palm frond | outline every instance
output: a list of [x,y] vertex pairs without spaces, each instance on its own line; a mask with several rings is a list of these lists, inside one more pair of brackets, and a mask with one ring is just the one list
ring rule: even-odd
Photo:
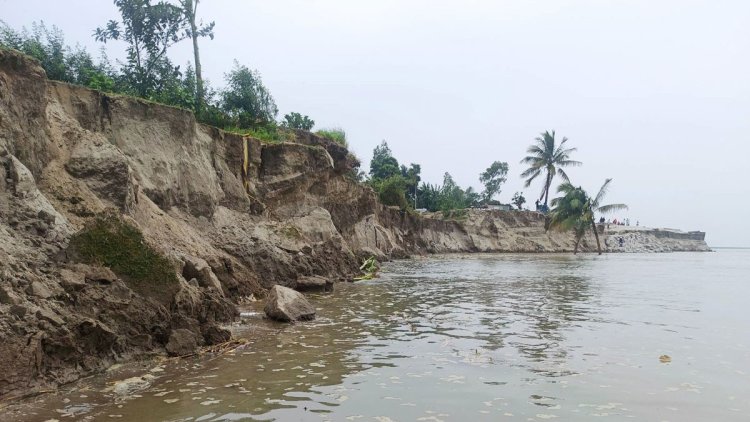
[[625,204],[609,204],[607,205],[602,206],[596,208],[596,211],[603,214],[607,214],[616,211],[628,210],[628,206]]
[[573,160],[562,160],[557,162],[558,167],[580,166],[583,164],[582,162]]
[[610,184],[613,179],[608,177],[600,188],[593,202],[593,207],[598,207],[598,206],[606,195],[608,191],[609,187]]
[[574,190],[575,188],[570,182],[567,182],[560,184],[557,189],[557,192],[560,193],[567,194]]
[[[533,180],[537,178],[541,173],[541,171],[537,169],[536,168],[536,172],[533,172],[529,178],[525,181],[524,185],[527,189],[529,187]],[[535,170],[533,169],[528,169],[531,170]]]
[[531,146],[527,148],[527,153],[531,154],[535,154],[539,156],[543,156],[545,152],[540,146],[536,145],[531,145]]
[[570,183],[570,179],[567,174],[563,169],[558,169],[558,172],[565,183]]
[[525,178],[531,176],[536,177],[541,173],[541,169],[536,167],[530,167],[530,168],[521,173],[521,177]]
[[544,164],[544,160],[538,157],[530,156],[528,156],[523,158],[520,162],[522,164],[530,164],[538,167],[543,165]]

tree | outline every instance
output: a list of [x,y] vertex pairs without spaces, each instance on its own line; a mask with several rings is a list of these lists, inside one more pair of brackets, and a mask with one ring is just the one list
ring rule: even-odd
[[443,184],[440,191],[440,195],[438,203],[440,210],[445,213],[449,211],[466,208],[470,204],[467,199],[466,194],[455,182],[451,175],[447,171],[444,175]]
[[90,54],[84,49],[77,46],[73,48],[65,44],[63,32],[55,26],[49,30],[43,22],[32,24],[30,33],[24,28],[19,33],[0,20],[0,45],[18,50],[38,60],[45,71],[48,78],[107,91],[114,91],[114,81],[105,56],[99,64],[95,64]]
[[168,48],[186,38],[191,34],[182,8],[163,1],[152,4],[150,0],[113,0],[120,12],[122,22],[111,20],[102,28],[97,28],[94,33],[95,40],[105,43],[111,40],[121,40],[127,43],[127,62],[123,67],[123,75],[136,94],[142,97],[148,97],[154,92],[158,92],[168,78],[178,72],[178,67],[173,66],[166,55]]
[[298,129],[302,130],[309,131],[313,128],[315,124],[314,120],[310,119],[307,115],[304,116],[296,112],[292,112],[284,115],[284,119],[281,124],[284,127],[292,129]]
[[439,203],[441,186],[424,183],[422,183],[418,189],[417,202],[417,208],[421,208],[426,209],[431,212],[439,211]]
[[554,178],[558,173],[564,182],[569,182],[569,178],[563,169],[566,167],[575,166],[579,166],[583,163],[570,159],[570,154],[576,150],[576,148],[565,149],[564,146],[568,139],[564,137],[560,144],[556,146],[555,135],[554,129],[552,132],[546,131],[534,140],[537,141],[527,149],[528,156],[521,160],[521,164],[528,164],[530,167],[521,174],[521,177],[526,178],[525,187],[529,187],[534,179],[535,179],[543,173],[545,174],[545,182],[543,186],[539,200],[544,199],[544,205],[547,206],[550,187]]
[[483,201],[484,196],[483,194],[475,191],[473,187],[469,186],[464,192],[464,207],[477,207],[486,202]]
[[517,206],[518,209],[521,210],[523,205],[526,201],[526,200],[522,193],[520,192],[516,192],[512,198],[512,203]]
[[213,29],[216,22],[211,22],[204,26],[202,22],[196,23],[197,7],[200,0],[180,0],[183,13],[189,24],[188,34],[192,40],[193,45],[196,88],[196,93],[195,110],[196,114],[200,114],[203,108],[203,104],[205,100],[204,82],[202,76],[202,68],[199,51],[198,38],[207,36],[213,40],[214,36]]
[[411,163],[409,167],[401,164],[401,175],[404,179],[405,183],[405,195],[409,203],[413,205],[416,209],[416,197],[419,183],[421,180],[421,166],[418,164]]
[[406,181],[404,179],[399,173],[386,179],[381,179],[374,182],[374,187],[377,192],[382,203],[386,205],[398,206],[401,209],[407,209],[408,203],[405,194]]
[[611,179],[606,179],[595,197],[591,197],[580,187],[575,187],[568,182],[561,184],[558,188],[558,192],[564,196],[553,199],[552,204],[554,208],[551,213],[550,228],[563,231],[572,229],[575,236],[575,242],[574,253],[577,253],[579,244],[586,231],[591,227],[596,238],[598,255],[602,254],[595,218],[596,213],[604,214],[615,211],[628,209],[626,204],[616,204],[602,205],[601,203],[606,195]]
[[398,162],[393,156],[391,151],[386,141],[383,140],[380,145],[375,148],[373,152],[373,157],[370,163],[370,178],[375,181],[378,180],[384,180],[396,175],[400,175],[400,170]]
[[500,193],[502,183],[503,183],[507,180],[506,176],[508,172],[508,164],[505,162],[494,161],[484,172],[480,174],[480,182],[486,187],[482,193],[483,200],[485,204],[489,202],[496,195]]
[[263,84],[259,73],[241,65],[235,60],[233,69],[225,75],[227,87],[222,93],[222,107],[232,120],[235,127],[246,129],[267,125],[275,120],[278,110],[274,100],[269,91]]

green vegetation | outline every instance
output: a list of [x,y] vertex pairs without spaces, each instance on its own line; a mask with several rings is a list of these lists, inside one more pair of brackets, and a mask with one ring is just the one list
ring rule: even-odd
[[596,239],[598,254],[602,254],[598,233],[594,218],[596,213],[604,214],[615,211],[628,209],[626,204],[616,204],[602,205],[601,203],[606,195],[611,179],[606,179],[595,197],[591,197],[580,187],[575,187],[569,183],[564,183],[558,187],[558,192],[564,195],[552,200],[553,209],[550,215],[550,228],[562,231],[572,230],[575,236],[575,242],[574,253],[577,253],[580,242],[589,228],[593,230]]
[[[119,20],[110,20],[94,31],[95,39],[105,44],[112,41],[123,41],[126,45],[126,56],[123,61],[111,62],[103,47],[99,59],[95,61],[85,49],[66,45],[62,32],[54,26],[50,30],[42,23],[33,23],[31,31],[24,29],[16,31],[0,20],[0,47],[16,49],[38,60],[50,79],[81,85],[107,92],[134,96],[151,101],[194,111],[198,121],[230,131],[258,136],[267,141],[278,141],[286,139],[275,120],[278,111],[270,91],[263,85],[259,73],[235,62],[233,69],[225,75],[226,89],[212,90],[208,81],[203,80],[198,44],[198,39],[204,37],[214,38],[214,21],[204,25],[196,20],[199,0],[181,0],[172,3],[162,0],[113,0],[120,13]],[[190,38],[193,44],[194,62],[182,68],[170,61],[169,54],[173,45]]]
[[482,194],[484,203],[489,203],[495,195],[499,194],[501,190],[501,185],[508,179],[506,178],[508,171],[508,164],[505,162],[494,161],[484,172],[480,174],[480,182],[486,187]]
[[421,165],[412,163],[408,166],[400,165],[385,140],[373,150],[373,157],[370,163],[369,183],[378,194],[383,204],[399,206],[401,209],[422,208],[431,212],[443,211],[443,216],[462,216],[466,214],[461,210],[470,207],[477,207],[490,202],[492,197],[498,194],[501,186],[506,180],[508,169],[507,163],[496,161],[484,172],[480,176],[480,180],[485,186],[485,191],[480,194],[471,187],[463,189],[457,184],[449,173],[444,174],[442,186],[425,183],[420,184],[421,178]]
[[375,257],[370,257],[364,261],[360,268],[364,275],[359,277],[354,278],[354,281],[369,280],[377,277],[377,274],[380,268],[380,265]]
[[409,204],[405,195],[406,187],[406,180],[399,174],[398,174],[383,180],[377,179],[371,181],[371,185],[378,194],[380,200],[384,205],[397,206],[402,210],[407,208]]
[[421,169],[419,165],[412,163],[408,168],[405,166],[399,166],[398,160],[394,157],[386,141],[382,141],[373,151],[373,157],[370,163],[370,184],[378,194],[382,202],[387,205],[397,206],[403,210],[407,209],[413,203],[416,186],[419,180]]
[[195,111],[197,115],[201,115],[205,98],[205,90],[202,75],[202,68],[199,51],[198,38],[208,36],[212,39],[214,38],[213,29],[216,23],[212,22],[204,26],[200,26],[196,23],[199,0],[180,0],[180,4],[187,20],[189,25],[188,34],[193,42],[196,89],[196,94]]
[[383,140],[380,145],[376,146],[373,152],[373,157],[370,164],[370,170],[369,175],[372,180],[384,180],[397,175],[400,174],[398,161],[393,155],[391,150],[385,140]]
[[556,146],[555,135],[554,129],[552,132],[546,131],[535,139],[536,143],[527,148],[528,155],[520,163],[529,165],[529,168],[522,173],[521,177],[526,178],[525,187],[529,187],[533,180],[543,173],[545,174],[545,182],[542,189],[539,201],[544,199],[545,208],[548,204],[549,190],[555,175],[559,174],[565,182],[570,182],[569,178],[563,168],[571,166],[579,166],[583,163],[570,159],[570,154],[576,150],[576,148],[565,149],[564,146],[568,139],[564,137],[560,144]]
[[343,147],[348,148],[348,143],[345,131],[340,128],[331,128],[327,129],[322,129],[317,131],[316,134],[322,137],[330,140],[335,142]]
[[309,131],[313,128],[315,124],[314,120],[310,119],[307,115],[304,116],[297,112],[293,112],[285,115],[281,125],[284,127],[292,129],[298,129],[302,130]]
[[87,86],[101,88],[109,88],[114,86],[114,81],[109,74],[109,70],[106,65],[96,64],[90,54],[80,47],[72,48],[66,45],[63,33],[56,27],[49,28],[43,23],[33,23],[30,31],[24,28],[21,32],[14,31],[0,20],[0,46],[20,51],[36,59],[45,70],[50,79]]
[[233,126],[241,128],[251,128],[255,129],[267,126],[273,122],[278,113],[278,109],[273,98],[268,90],[263,84],[260,76],[257,71],[253,71],[235,61],[233,69],[225,75],[228,88],[221,93],[221,107],[230,120]]
[[170,261],[162,256],[146,243],[140,231],[134,227],[113,216],[98,218],[71,238],[69,252],[76,261],[88,264],[106,266],[127,283],[129,287],[141,295],[154,298],[163,303],[171,301],[179,286],[174,267]]
[[[97,61],[84,48],[67,46],[61,31],[54,26],[50,29],[42,23],[33,23],[30,31],[24,28],[17,32],[0,20],[0,47],[16,49],[38,60],[50,79],[73,83],[108,92],[133,96],[194,111],[198,121],[236,133],[255,137],[269,143],[295,140],[294,130],[312,130],[316,122],[309,117],[296,112],[285,114],[281,122],[277,122],[278,108],[273,97],[257,71],[235,61],[232,69],[225,76],[226,88],[215,90],[202,77],[198,40],[206,37],[213,39],[215,22],[205,25],[197,19],[198,0],[112,0],[120,13],[119,20],[110,20],[94,31],[94,38],[105,44],[116,40],[126,43],[125,61],[110,62],[103,47]],[[403,210],[422,208],[432,212],[442,211],[445,218],[463,218],[466,208],[500,204],[495,198],[500,194],[509,170],[507,162],[495,161],[478,177],[484,189],[480,194],[471,187],[462,189],[448,172],[444,173],[442,185],[422,182],[420,164],[399,165],[386,141],[374,148],[368,176],[359,168],[359,160],[351,154],[348,160],[352,168],[345,174],[353,180],[369,183],[384,204],[396,206]],[[527,150],[527,155],[521,162],[529,167],[521,173],[527,188],[537,177],[544,176],[544,182],[538,202],[543,200],[545,213],[554,177],[559,175],[564,183],[558,189],[564,195],[554,201],[555,209],[551,217],[554,228],[574,230],[578,243],[591,224],[595,212],[603,212],[625,205],[599,206],[600,197],[610,183],[608,179],[595,199],[589,198],[581,188],[573,188],[564,169],[582,164],[569,158],[576,148],[566,148],[567,137],[557,144],[554,131],[544,131]],[[186,39],[192,40],[194,61],[182,69],[170,61],[169,52],[174,45]],[[321,129],[316,134],[348,148],[346,133],[341,128]],[[511,202],[521,210],[526,199],[521,192],[516,192]],[[121,235],[118,241],[127,241],[125,228],[112,231]],[[80,234],[81,242],[95,240]],[[141,280],[137,274],[127,276],[133,280]],[[108,255],[96,259],[114,258]]]

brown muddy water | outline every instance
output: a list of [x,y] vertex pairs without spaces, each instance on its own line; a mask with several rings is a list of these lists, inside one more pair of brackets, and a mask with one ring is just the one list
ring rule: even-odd
[[[387,263],[379,280],[336,286],[335,294],[310,296],[320,312],[316,321],[294,325],[277,324],[261,318],[261,304],[245,310],[243,321],[235,326],[236,336],[248,339],[248,346],[224,355],[155,361],[118,368],[48,395],[0,411],[0,419],[14,421],[307,421],[557,421],[749,421],[750,411],[750,250],[722,250],[712,253],[585,255],[480,255],[437,257]],[[135,382],[115,383],[131,376]]]

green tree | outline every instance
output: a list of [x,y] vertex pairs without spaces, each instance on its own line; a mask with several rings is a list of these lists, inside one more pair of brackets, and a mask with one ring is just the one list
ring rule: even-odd
[[399,163],[393,155],[386,141],[384,139],[381,144],[374,149],[373,153],[373,157],[370,163],[370,178],[375,181],[380,180],[384,180],[396,175],[400,175]]
[[595,197],[591,197],[580,187],[575,187],[568,182],[561,184],[558,188],[558,192],[564,195],[552,200],[553,209],[550,218],[550,228],[562,231],[573,230],[575,237],[574,253],[577,253],[580,242],[588,229],[592,229],[596,238],[598,255],[602,254],[595,218],[596,213],[604,214],[629,208],[624,204],[616,204],[602,205],[612,179],[605,180]]
[[227,87],[222,93],[222,107],[236,127],[245,129],[265,126],[274,121],[278,111],[276,104],[268,89],[263,84],[258,71],[253,71],[235,61],[233,70],[226,74]]
[[48,78],[107,91],[114,91],[114,80],[108,70],[105,56],[100,64],[96,64],[89,53],[84,49],[77,46],[73,48],[65,44],[64,36],[61,30],[54,26],[50,29],[42,22],[33,24],[30,32],[24,28],[19,32],[12,29],[5,22],[0,21],[0,45],[18,50],[38,60],[40,64],[44,69]]
[[421,166],[418,164],[411,163],[409,167],[402,165],[400,166],[401,175],[405,181],[405,195],[409,204],[414,206],[416,208],[417,203],[416,200],[416,196],[418,193],[418,185],[421,180]]
[[160,0],[152,5],[151,0],[114,0],[115,6],[120,10],[121,22],[111,20],[103,27],[97,28],[94,33],[95,40],[105,43],[111,40],[121,40],[127,43],[127,60],[122,69],[123,76],[135,94],[147,98],[159,90],[180,72],[168,59],[166,53],[169,48],[189,36],[190,31],[182,8]]
[[201,114],[205,99],[204,82],[202,76],[202,68],[199,51],[198,38],[207,36],[213,40],[214,36],[213,29],[216,22],[211,22],[205,25],[201,22],[196,22],[197,8],[200,0],[180,0],[180,4],[182,8],[183,14],[188,23],[187,35],[192,39],[194,56],[195,78],[196,93],[195,96],[195,108],[196,114]]
[[505,162],[494,161],[490,167],[480,174],[480,182],[484,185],[485,189],[482,193],[483,200],[485,204],[489,202],[496,195],[500,193],[502,184],[507,180],[508,164]]
[[473,187],[469,186],[464,192],[464,207],[470,207],[468,206],[477,207],[484,203],[484,195],[481,193],[475,191]]
[[406,181],[399,173],[385,179],[381,179],[374,182],[374,187],[377,192],[381,202],[386,205],[398,206],[401,209],[406,209],[408,205],[407,200],[405,195]]
[[292,129],[298,129],[302,130],[309,131],[313,128],[315,124],[314,120],[310,119],[307,115],[302,115],[296,112],[292,112],[284,115],[284,119],[281,124],[284,127]]
[[569,182],[569,178],[563,169],[566,167],[575,166],[579,166],[583,163],[570,159],[570,154],[576,150],[576,148],[563,148],[568,139],[564,137],[560,144],[556,145],[554,129],[552,132],[546,131],[535,139],[535,144],[531,145],[527,150],[528,155],[520,163],[529,165],[529,168],[522,173],[521,177],[526,178],[525,187],[529,187],[533,181],[543,173],[545,176],[545,182],[543,186],[539,200],[544,199],[544,205],[547,206],[550,187],[554,178],[558,173],[564,182]]
[[444,175],[443,184],[440,191],[440,196],[438,201],[440,210],[444,212],[465,208],[470,204],[467,199],[466,193],[456,183],[450,174],[447,171]]
[[526,200],[522,193],[520,192],[516,192],[512,198],[512,203],[517,206],[518,209],[521,210],[523,205],[526,201]]
[[421,208],[426,209],[431,212],[439,211],[439,204],[441,187],[437,185],[422,183],[418,189],[417,202],[417,208]]

